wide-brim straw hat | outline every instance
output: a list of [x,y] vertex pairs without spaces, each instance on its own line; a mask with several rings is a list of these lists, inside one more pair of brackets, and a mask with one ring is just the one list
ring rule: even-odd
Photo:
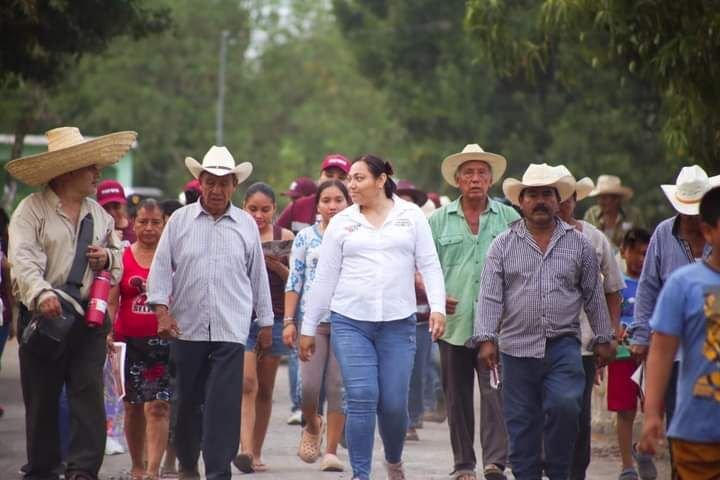
[[675,210],[680,214],[692,216],[699,215],[699,208],[700,202],[704,194],[712,188],[720,185],[720,175],[709,177],[703,168],[697,165],[682,167],[674,185],[660,185],[663,191]]
[[[575,181],[575,189],[576,201],[579,201],[589,196],[595,187],[593,180],[588,177],[584,177],[581,179]],[[562,174],[572,176],[574,180],[575,177],[566,166],[561,164],[557,166],[558,172]]]
[[507,162],[504,156],[489,152],[485,152],[478,144],[467,144],[461,152],[450,155],[444,159],[441,165],[441,170],[443,177],[447,183],[454,187],[458,186],[455,175],[459,167],[464,163],[470,161],[483,161],[490,165],[492,172],[492,184],[496,183],[503,175],[507,166]]
[[570,175],[564,175],[561,169],[544,164],[530,164],[523,176],[521,181],[510,177],[503,182],[503,192],[508,200],[514,204],[519,206],[519,200],[520,194],[524,189],[534,187],[552,187],[556,189],[560,197],[560,202],[564,201],[570,197],[575,192],[575,179]]
[[593,197],[605,194],[622,196],[625,201],[631,199],[634,193],[632,189],[623,185],[620,178],[614,175],[600,175],[598,178],[595,189],[590,192],[589,196]]
[[226,147],[212,146],[208,151],[203,158],[202,164],[191,157],[186,157],[185,164],[188,169],[195,178],[199,178],[201,173],[205,171],[217,176],[223,176],[233,174],[237,179],[238,184],[241,183],[249,177],[253,171],[253,167],[250,162],[246,162],[236,165],[233,157]]
[[93,165],[102,168],[118,162],[131,148],[137,137],[137,133],[133,131],[123,131],[109,134],[87,140],[83,138],[78,127],[60,127],[45,132],[48,139],[48,151],[43,153],[19,158],[9,161],[5,168],[14,178],[30,186],[37,186],[46,184],[52,179],[69,172]]

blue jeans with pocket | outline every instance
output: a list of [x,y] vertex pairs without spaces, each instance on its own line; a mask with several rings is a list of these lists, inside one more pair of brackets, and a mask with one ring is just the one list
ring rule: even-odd
[[545,358],[519,358],[502,353],[502,383],[505,420],[510,439],[510,451],[509,460],[516,480],[541,480],[543,469],[550,480],[567,480],[576,438],[585,382],[585,376],[581,355],[580,342],[575,336],[563,336],[546,340]]
[[359,321],[331,312],[331,342],[341,369],[345,391],[346,407],[346,441],[354,477],[363,480],[370,479],[376,417],[379,424],[379,432],[384,446],[385,460],[390,463],[401,462],[405,436],[408,424],[408,394],[416,347],[416,320],[414,314],[405,319],[390,321]]
[[432,343],[431,334],[428,329],[428,322],[417,324],[416,331],[416,351],[411,378],[409,398],[409,413],[410,427],[414,428],[422,423],[422,416],[425,410],[424,405],[424,394],[425,380],[427,376],[426,372],[430,365],[430,359]]

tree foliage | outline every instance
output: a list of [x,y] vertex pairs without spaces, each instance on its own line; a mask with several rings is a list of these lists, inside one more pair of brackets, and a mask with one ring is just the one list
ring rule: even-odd
[[[664,137],[672,157],[680,161],[696,161],[715,171],[720,167],[720,73],[720,4],[713,0],[694,0],[679,2],[668,0],[545,0],[541,2],[528,2],[520,0],[470,0],[467,19],[469,28],[500,75],[507,76],[522,72],[530,78],[559,67],[566,78],[573,78],[577,71],[566,65],[553,65],[554,53],[559,45],[575,44],[577,52],[585,62],[596,70],[613,69],[620,72],[619,83],[632,78],[639,79],[655,90],[662,99]],[[524,31],[514,28],[517,15],[529,10],[535,27]]]
[[107,47],[112,39],[125,34],[138,38],[163,30],[169,23],[169,13],[167,9],[150,9],[142,7],[142,2],[135,0],[62,0],[58,1],[22,0],[6,3],[0,10],[0,31],[4,32],[0,37],[0,79],[12,77],[46,86],[52,86],[62,79],[64,70],[86,53],[99,53]]

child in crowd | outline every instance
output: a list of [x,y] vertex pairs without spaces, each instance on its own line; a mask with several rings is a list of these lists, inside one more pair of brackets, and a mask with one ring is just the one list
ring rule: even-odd
[[[639,364],[631,355],[625,332],[633,320],[636,291],[651,233],[641,228],[633,228],[626,233],[622,242],[620,252],[625,264],[625,272],[624,279],[626,287],[622,292],[623,301],[620,321],[622,333],[615,360],[608,365],[608,380],[607,393],[608,411],[617,412],[616,429],[622,464],[619,480],[650,480],[656,478],[657,472],[651,455],[634,453],[632,441],[633,425],[636,414],[639,389],[631,378]],[[637,471],[632,457],[636,457],[638,469]]]
[[713,252],[706,260],[685,266],[675,271],[669,278],[662,290],[651,321],[653,333],[647,363],[645,418],[640,450],[653,454],[663,433],[663,399],[676,353],[681,348],[676,410],[668,430],[673,458],[680,479],[720,479],[720,187],[714,187],[703,196],[699,209],[702,233]]

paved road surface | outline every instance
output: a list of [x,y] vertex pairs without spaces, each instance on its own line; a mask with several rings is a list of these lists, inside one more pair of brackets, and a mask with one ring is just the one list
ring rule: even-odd
[[[270,468],[267,472],[247,475],[234,471],[233,477],[263,480],[281,479],[294,480],[322,480],[351,479],[350,473],[321,473],[317,464],[309,465],[300,461],[295,455],[300,434],[300,428],[286,425],[285,421],[289,411],[287,373],[284,365],[278,375],[273,416],[265,444],[264,459]],[[24,414],[21,397],[17,359],[17,343],[11,340],[6,348],[0,374],[0,404],[5,405],[5,415],[0,421],[0,480],[13,480],[19,478],[17,471],[25,461],[24,443],[25,439],[23,422]],[[422,441],[407,443],[404,458],[408,479],[448,479],[451,463],[451,455],[446,424],[427,424],[419,433]],[[606,453],[594,455],[588,474],[588,480],[603,480],[616,479],[619,472],[619,463],[617,458]],[[121,478],[130,465],[128,454],[106,456],[100,477],[107,480]],[[382,467],[382,446],[376,438],[374,461],[374,478],[385,479]],[[660,479],[670,478],[664,461],[660,466]],[[599,438],[594,442],[600,450],[607,451],[605,439]],[[347,462],[347,452],[341,448],[339,453],[342,460]]]

